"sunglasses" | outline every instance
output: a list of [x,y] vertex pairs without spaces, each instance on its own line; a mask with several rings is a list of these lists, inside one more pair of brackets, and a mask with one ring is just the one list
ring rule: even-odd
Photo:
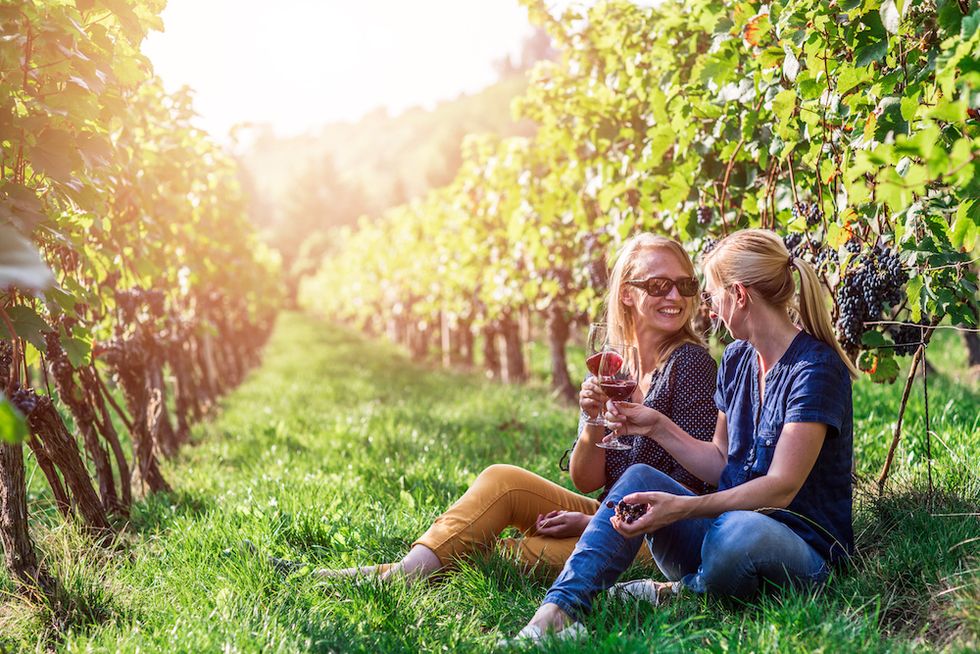
[[675,280],[664,277],[651,277],[645,280],[626,280],[627,284],[645,291],[648,295],[656,297],[663,297],[669,294],[672,288],[676,286],[680,295],[687,297],[693,297],[698,294],[699,284],[698,280],[692,277],[686,277]]

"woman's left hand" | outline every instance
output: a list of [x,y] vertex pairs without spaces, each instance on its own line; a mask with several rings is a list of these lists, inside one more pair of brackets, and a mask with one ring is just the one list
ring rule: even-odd
[[663,527],[689,516],[687,502],[690,498],[663,492],[639,492],[627,495],[622,499],[628,504],[647,504],[647,510],[645,514],[633,522],[628,524],[615,515],[610,518],[610,522],[619,533],[626,537],[633,537],[643,534],[655,532]]
[[555,510],[543,515],[539,515],[536,524],[536,534],[556,538],[567,538],[581,536],[592,517],[579,512]]

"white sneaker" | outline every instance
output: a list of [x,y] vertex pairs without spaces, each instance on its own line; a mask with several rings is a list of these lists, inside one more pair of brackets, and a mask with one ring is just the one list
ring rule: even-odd
[[573,622],[560,631],[548,631],[542,632],[538,626],[532,625],[525,626],[516,636],[499,640],[496,645],[497,649],[508,649],[518,647],[525,647],[529,645],[539,645],[548,639],[565,640],[573,640],[585,637],[588,633],[586,628],[580,622]]
[[607,590],[608,595],[614,599],[625,601],[636,600],[648,602],[656,606],[674,596],[678,595],[682,587],[681,582],[659,582],[649,579],[640,579],[616,584]]

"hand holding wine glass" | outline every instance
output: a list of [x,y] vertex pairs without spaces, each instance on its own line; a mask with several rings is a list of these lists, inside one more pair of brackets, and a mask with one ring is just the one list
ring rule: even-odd
[[[599,383],[603,391],[613,403],[630,401],[639,381],[639,358],[636,346],[628,345],[607,345],[602,354],[598,371]],[[616,437],[607,439],[597,445],[602,448],[623,450],[631,449],[631,445],[620,438]]]

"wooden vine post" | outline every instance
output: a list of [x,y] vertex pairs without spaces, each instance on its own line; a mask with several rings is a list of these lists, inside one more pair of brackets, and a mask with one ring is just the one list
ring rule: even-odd
[[[900,440],[903,420],[911,390],[914,383],[919,364],[923,361],[926,349],[934,330],[928,327],[923,329],[924,333],[920,344],[913,355],[903,392],[896,424],[892,440],[883,466],[877,482],[879,494],[883,493],[894,457]],[[927,455],[931,457],[931,452]]]

